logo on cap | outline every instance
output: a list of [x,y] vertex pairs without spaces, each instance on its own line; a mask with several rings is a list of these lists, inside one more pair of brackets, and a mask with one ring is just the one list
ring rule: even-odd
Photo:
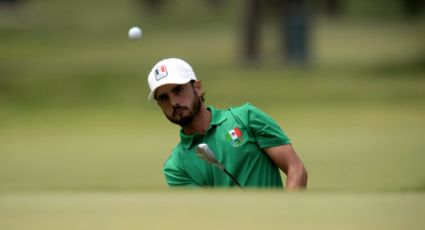
[[162,65],[158,67],[155,71],[155,79],[158,81],[163,78],[167,76],[168,74],[167,69],[165,65]]

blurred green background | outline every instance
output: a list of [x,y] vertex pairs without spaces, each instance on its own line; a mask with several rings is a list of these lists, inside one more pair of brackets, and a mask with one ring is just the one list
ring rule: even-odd
[[[153,11],[139,1],[25,0],[16,5],[0,3],[0,195],[0,229],[81,229],[92,228],[115,229],[121,227],[162,229],[167,227],[182,228],[181,219],[195,217],[189,228],[215,229],[221,227],[256,229],[260,227],[291,227],[299,229],[352,228],[418,229],[425,224],[420,214],[425,212],[425,171],[423,167],[425,160],[425,20],[422,0],[417,15],[405,15],[401,1],[342,1],[341,13],[331,18],[323,8],[324,1],[310,1],[310,59],[306,65],[293,65],[281,58],[279,29],[271,14],[266,14],[262,31],[261,60],[253,65],[240,59],[242,0],[224,1],[212,8],[207,1],[186,0],[165,2],[161,11]],[[189,62],[205,86],[207,104],[222,108],[250,102],[273,116],[288,134],[309,172],[309,188],[305,194],[283,194],[273,191],[174,191],[167,188],[161,171],[163,162],[178,141],[178,128],[167,121],[156,104],[147,101],[148,88],[146,78],[152,66],[159,60],[168,57],[180,57]],[[143,28],[143,37],[136,41],[128,39],[127,32],[133,24]],[[282,215],[287,217],[286,226],[275,222]]]

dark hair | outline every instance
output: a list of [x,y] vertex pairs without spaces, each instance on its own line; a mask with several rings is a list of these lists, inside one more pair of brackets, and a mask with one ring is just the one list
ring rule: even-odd
[[[201,96],[201,101],[204,102],[205,100],[205,92],[203,92]],[[194,90],[195,90],[194,85],[194,84],[196,81],[195,80],[191,80],[190,82]]]

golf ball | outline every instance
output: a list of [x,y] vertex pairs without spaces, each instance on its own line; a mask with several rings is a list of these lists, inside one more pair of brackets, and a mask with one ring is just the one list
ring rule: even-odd
[[132,26],[128,32],[128,35],[130,39],[135,40],[140,39],[142,35],[142,31],[139,27],[135,26],[133,28]]

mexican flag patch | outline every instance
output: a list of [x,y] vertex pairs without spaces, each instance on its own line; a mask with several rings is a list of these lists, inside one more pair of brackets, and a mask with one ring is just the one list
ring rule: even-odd
[[237,127],[236,127],[226,133],[226,138],[228,142],[231,142],[232,146],[237,147],[243,140],[243,136],[241,130]]

